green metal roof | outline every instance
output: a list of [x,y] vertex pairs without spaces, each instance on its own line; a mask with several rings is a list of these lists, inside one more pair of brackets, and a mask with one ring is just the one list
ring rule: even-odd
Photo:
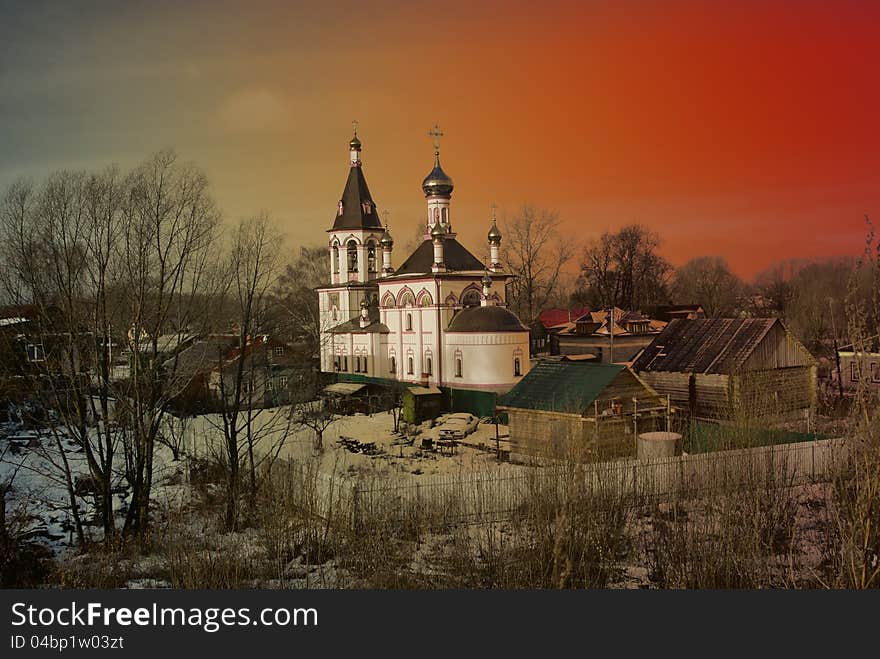
[[585,362],[539,361],[512,390],[498,399],[498,406],[578,414],[582,414],[626,366],[615,364],[600,364]]

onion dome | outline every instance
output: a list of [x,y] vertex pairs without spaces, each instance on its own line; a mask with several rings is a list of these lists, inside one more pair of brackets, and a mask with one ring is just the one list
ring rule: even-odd
[[438,221],[436,221],[431,230],[431,237],[436,240],[442,239],[445,237],[446,233],[445,229],[442,224]]
[[435,153],[435,162],[434,167],[422,183],[422,187],[423,191],[426,196],[450,196],[453,190],[454,186],[452,179],[442,170],[439,160],[439,154]]
[[392,237],[390,233],[387,228],[386,228],[380,240],[380,244],[384,247],[390,248],[393,247],[394,242]]
[[501,332],[529,332],[528,328],[523,325],[514,313],[505,308],[497,306],[480,306],[463,309],[454,316],[447,330],[449,332],[486,332],[490,333]]
[[353,137],[350,141],[350,149],[356,151],[361,151],[361,142],[355,133]]
[[501,233],[497,227],[495,220],[493,219],[492,225],[488,234],[488,242],[493,245],[500,245],[502,237]]
[[493,283],[488,271],[486,271],[483,278],[482,279],[482,284],[484,288],[489,288],[493,285],[491,284]]

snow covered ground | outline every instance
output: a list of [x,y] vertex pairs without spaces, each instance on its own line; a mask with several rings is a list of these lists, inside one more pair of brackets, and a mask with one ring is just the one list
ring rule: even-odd
[[[423,438],[438,440],[437,429],[424,424],[408,437],[393,433],[393,416],[386,412],[369,415],[358,414],[337,419],[324,431],[323,452],[315,449],[315,434],[311,429],[289,422],[289,408],[259,412],[253,420],[254,433],[259,439],[255,448],[258,454],[280,445],[279,458],[318,465],[319,472],[338,478],[385,478],[409,480],[421,476],[518,469],[512,465],[498,462],[495,454],[496,430],[494,424],[481,424],[451,455],[421,448]],[[13,487],[7,498],[7,511],[25,520],[28,537],[60,559],[76,541],[61,461],[60,441],[74,479],[88,480],[89,472],[84,452],[59,430],[57,435],[45,429],[25,429],[19,424],[6,424],[0,431],[0,483],[14,475]],[[168,417],[167,437],[183,432],[183,458],[175,462],[171,449],[157,443],[154,464],[153,500],[158,510],[176,510],[187,503],[192,495],[187,476],[186,457],[207,458],[223,456],[222,420],[218,415],[205,415],[186,420],[182,430],[178,419]],[[130,491],[123,474],[124,458],[120,441],[117,452],[114,486],[114,509],[118,526],[122,527],[130,499]],[[88,539],[98,541],[103,533],[94,497],[84,488],[77,500]],[[507,428],[499,425],[500,447],[506,449]]]

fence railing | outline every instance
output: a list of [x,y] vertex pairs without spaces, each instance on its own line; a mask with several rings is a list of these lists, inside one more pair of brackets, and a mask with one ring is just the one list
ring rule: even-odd
[[696,494],[713,488],[763,486],[782,487],[829,479],[847,464],[849,453],[846,440],[839,438],[709,453],[685,455],[646,461],[630,459],[584,464],[555,462],[536,467],[524,467],[517,474],[507,470],[470,472],[433,476],[399,476],[393,479],[360,480],[317,473],[318,508],[327,514],[332,506],[371,515],[398,515],[414,507],[429,508],[451,518],[502,518],[528,503],[536,494],[564,498],[574,493],[584,496],[596,495],[597,500],[615,503],[631,497],[656,497]]

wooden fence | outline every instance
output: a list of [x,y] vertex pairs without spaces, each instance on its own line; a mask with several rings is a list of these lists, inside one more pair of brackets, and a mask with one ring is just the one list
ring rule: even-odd
[[827,480],[847,464],[849,453],[845,439],[827,439],[810,442],[678,456],[648,461],[629,459],[589,464],[547,463],[542,466],[513,468],[439,476],[401,476],[394,479],[358,480],[319,474],[317,483],[324,514],[329,514],[332,507],[370,516],[399,515],[416,508],[442,513],[447,519],[501,519],[525,505],[538,494],[564,500],[572,495],[592,496],[611,505],[642,497],[693,496],[712,489],[763,486],[781,487]]

